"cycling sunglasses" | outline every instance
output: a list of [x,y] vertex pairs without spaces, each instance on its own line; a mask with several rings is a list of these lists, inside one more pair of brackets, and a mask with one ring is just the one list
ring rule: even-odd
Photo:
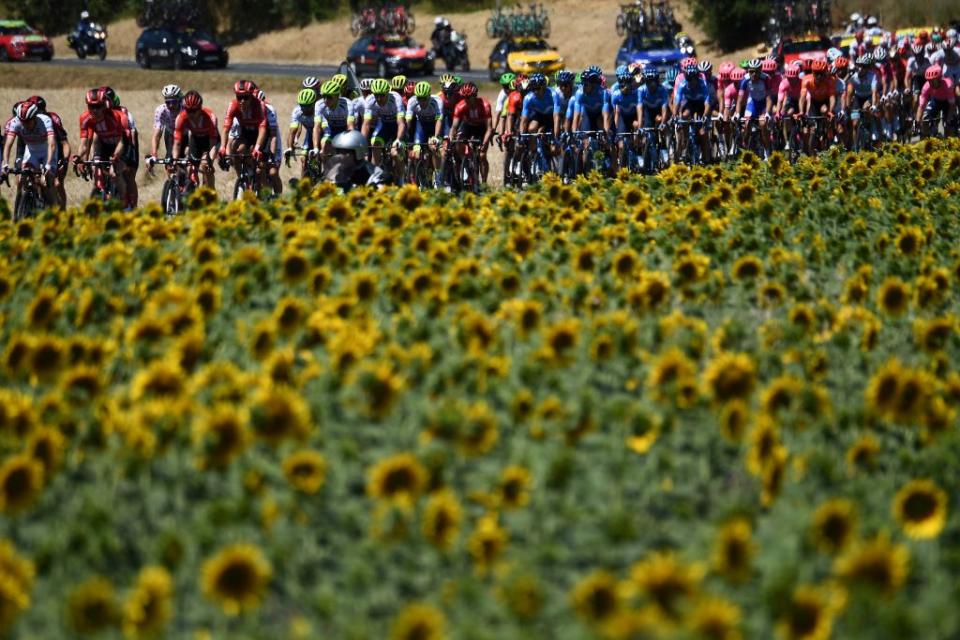
[[240,101],[244,101],[250,99],[251,97],[250,95],[246,94],[235,94],[236,99]]
[[177,99],[174,99],[170,100],[166,100],[165,103],[168,108],[179,108],[181,105],[181,101]]

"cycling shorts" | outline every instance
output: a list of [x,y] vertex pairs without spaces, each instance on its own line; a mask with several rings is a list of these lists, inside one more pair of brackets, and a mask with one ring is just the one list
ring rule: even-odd
[[939,100],[931,99],[925,106],[923,114],[923,120],[932,119],[938,117],[946,118],[950,111],[950,103],[946,100]]
[[553,114],[545,112],[533,112],[528,118],[528,122],[537,122],[540,127],[546,127],[552,129],[553,121]]
[[644,108],[643,113],[643,121],[642,126],[645,128],[656,127],[658,124],[656,120],[661,114],[661,110],[655,110],[648,108]]
[[685,110],[689,110],[691,116],[702,116],[705,112],[706,104],[706,100],[701,100],[695,101],[691,100],[686,102],[685,106]]
[[382,120],[371,134],[371,143],[384,145],[393,143],[398,137],[398,122],[383,122]]
[[470,139],[484,140],[487,130],[486,125],[474,125],[462,124],[460,128],[458,139],[463,140],[472,140]]
[[580,124],[580,131],[600,131],[604,130],[604,121],[602,112],[592,115],[588,113],[583,113]]
[[851,110],[862,110],[865,104],[871,101],[872,96],[860,96],[854,93],[851,108]]
[[427,144],[430,138],[433,137],[435,130],[435,120],[431,120],[428,124],[418,119],[416,123],[413,140],[413,144]]
[[829,100],[823,101],[817,101],[811,99],[809,102],[809,106],[807,115],[815,116],[824,113],[828,113],[829,104]]
[[452,112],[448,113],[444,110],[442,120],[442,136],[445,137],[449,136],[450,130],[452,126],[452,122],[453,118]]
[[191,135],[189,142],[189,151],[191,156],[197,158],[202,158],[212,149],[212,139],[208,136],[195,136]]
[[783,113],[785,114],[791,111],[791,110],[795,113],[799,112],[799,98],[789,97],[789,96],[784,101],[784,105]]
[[253,148],[256,143],[259,136],[259,129],[255,128],[236,128],[236,135],[235,137],[233,128],[230,133],[230,137],[238,139],[240,144],[246,145],[249,151]]
[[48,151],[46,143],[41,145],[26,145],[22,158],[22,166],[31,165],[38,169],[49,163],[56,164],[56,158],[48,159]]
[[128,141],[123,155],[123,159],[127,167],[128,168],[137,169],[139,166],[139,141],[136,142]]
[[637,121],[637,114],[636,110],[629,110],[625,111],[621,111],[617,124],[617,133],[627,133],[633,131],[633,126]]
[[[102,160],[108,160],[112,159],[117,147],[118,143],[109,144],[99,141],[97,141],[93,150],[92,158]],[[122,157],[120,161],[124,161]]]
[[746,102],[744,114],[746,118],[749,118],[762,115],[766,113],[766,102],[765,100],[759,103],[750,98]]
[[[331,125],[329,128],[329,134],[325,133],[322,137],[321,142],[331,139],[337,135],[346,131],[347,131],[346,124],[342,127],[335,127]],[[312,148],[312,136],[309,136],[309,146],[304,146],[308,149]]]

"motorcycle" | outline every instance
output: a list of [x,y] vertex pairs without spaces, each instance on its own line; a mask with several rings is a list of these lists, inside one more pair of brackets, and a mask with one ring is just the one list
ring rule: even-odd
[[67,38],[68,46],[76,51],[78,58],[83,59],[88,55],[95,55],[101,60],[106,59],[106,31],[101,25],[94,23],[89,23],[84,27],[71,33]]
[[464,71],[470,71],[470,65],[468,53],[468,48],[465,36],[456,31],[452,31],[449,41],[440,45],[439,49],[435,49],[436,56],[443,59],[447,70],[455,70],[458,66]]

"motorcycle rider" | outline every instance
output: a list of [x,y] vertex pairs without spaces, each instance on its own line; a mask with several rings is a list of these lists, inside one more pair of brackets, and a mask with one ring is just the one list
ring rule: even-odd
[[446,45],[450,42],[452,33],[452,26],[449,21],[441,16],[437,16],[434,21],[434,29],[431,35],[431,42],[434,50],[437,55],[441,52]]

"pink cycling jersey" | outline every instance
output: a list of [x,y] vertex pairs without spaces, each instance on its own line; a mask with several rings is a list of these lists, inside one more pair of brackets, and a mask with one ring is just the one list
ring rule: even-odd
[[799,100],[801,93],[801,88],[802,84],[800,78],[785,78],[780,82],[778,90],[778,101],[782,101],[786,99]]
[[731,82],[724,90],[723,96],[725,108],[731,109],[735,109],[738,100],[739,90],[736,82]]
[[940,82],[938,87],[934,87],[929,80],[926,82],[921,90],[919,107],[922,109],[930,100],[941,102],[947,102],[953,106],[956,102],[956,98],[953,89],[953,84],[952,80],[948,78],[944,78]]

